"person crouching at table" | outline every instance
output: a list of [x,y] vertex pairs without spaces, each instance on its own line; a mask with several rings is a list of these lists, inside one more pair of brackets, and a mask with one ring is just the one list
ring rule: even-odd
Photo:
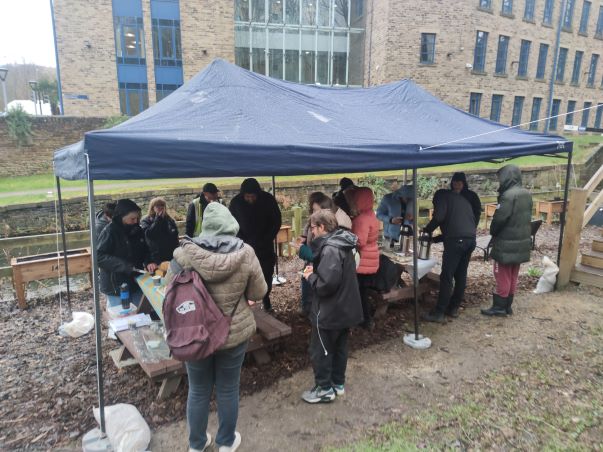
[[107,296],[107,307],[117,306],[121,303],[120,296],[120,287],[125,283],[128,287],[131,302],[138,305],[142,297],[142,293],[135,279],[136,274],[135,269],[141,269],[145,268],[152,274],[158,266],[151,262],[148,249],[143,232],[139,224],[141,212],[140,207],[130,199],[121,199],[117,201],[111,222],[103,230],[98,240],[98,264],[100,268],[100,291]]
[[222,313],[234,313],[226,343],[213,354],[203,359],[186,362],[189,385],[187,404],[187,418],[189,430],[189,451],[205,451],[212,445],[211,436],[207,431],[210,399],[215,385],[219,429],[214,443],[220,451],[235,451],[241,443],[241,435],[235,431],[238,417],[240,374],[249,339],[256,331],[255,317],[248,304],[248,300],[261,301],[268,290],[260,263],[252,247],[238,238],[239,224],[226,207],[213,201],[205,209],[200,236],[194,239],[183,241],[175,251],[166,278],[168,284],[180,269],[196,271],[201,277],[209,293]]
[[352,251],[356,245],[357,239],[354,234],[338,227],[335,215],[331,210],[320,210],[310,216],[310,226],[314,238],[311,244],[313,252],[313,264],[304,270],[303,276],[309,284],[312,292],[310,355],[314,372],[315,384],[313,388],[303,393],[302,399],[308,403],[331,402],[338,395],[344,395],[345,374],[347,365],[349,329],[361,323],[363,319],[362,305],[355,271],[356,267]]
[[149,206],[148,214],[141,220],[141,226],[145,234],[145,238],[149,249],[151,261],[159,265],[165,261],[170,261],[173,256],[173,251],[179,246],[179,238],[178,229],[175,221],[168,213],[165,199],[158,197],[152,199]]

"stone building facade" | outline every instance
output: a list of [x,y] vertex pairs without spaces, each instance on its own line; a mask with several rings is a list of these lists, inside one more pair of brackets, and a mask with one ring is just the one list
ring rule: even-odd
[[[562,116],[550,127],[560,132],[566,123],[578,126],[602,127],[603,115],[603,0],[566,0],[566,11],[561,11],[562,0],[411,0],[315,0],[316,24],[299,22],[301,44],[304,32],[316,28],[318,42],[322,33],[328,35],[330,29],[321,27],[320,7],[331,14],[332,36],[343,35],[341,25],[333,24],[335,12],[347,7],[351,11],[348,27],[364,38],[361,79],[364,87],[410,78],[441,99],[460,109],[507,124],[525,124],[545,117],[549,107],[550,79],[554,76],[556,80],[553,86],[553,112],[562,115],[573,110],[577,112],[569,118]],[[166,4],[177,5],[179,17],[180,60],[182,81],[188,80],[216,57],[236,62],[235,50],[240,44],[235,31],[241,28],[243,9],[250,22],[250,36],[263,20],[268,42],[271,37],[273,11],[278,11],[287,29],[286,13],[293,4],[302,17],[312,0],[84,0],[55,0],[55,8],[59,56],[66,114],[87,116],[114,115],[124,111],[123,91],[120,109],[121,70],[116,49],[116,10],[127,4],[138,4],[145,45],[140,48],[145,65],[145,102],[143,108],[156,102],[162,71],[157,69],[156,45],[151,30]],[[557,31],[561,22],[559,69],[553,74]],[[266,60],[261,67],[268,74],[272,49],[266,44]],[[534,130],[543,130],[544,121],[531,123]],[[321,50],[317,47],[315,60],[318,67]],[[300,66],[305,52],[300,48]],[[285,50],[287,36],[286,31],[282,42]],[[590,106],[587,117],[581,110]],[[261,11],[260,20],[253,11]],[[250,55],[256,50],[251,43]],[[336,70],[331,62],[330,73]]]

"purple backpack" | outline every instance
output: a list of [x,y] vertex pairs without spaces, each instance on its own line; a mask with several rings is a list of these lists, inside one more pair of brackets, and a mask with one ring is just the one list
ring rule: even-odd
[[162,309],[166,334],[167,343],[171,351],[172,357],[180,361],[196,361],[210,356],[225,343],[228,337],[232,317],[238,306],[238,301],[230,316],[226,316],[218,307],[207,290],[199,274],[195,271],[183,270],[176,275],[167,288]]

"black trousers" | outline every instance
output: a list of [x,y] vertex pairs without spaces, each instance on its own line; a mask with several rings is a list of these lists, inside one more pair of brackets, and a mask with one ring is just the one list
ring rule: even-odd
[[436,312],[445,313],[448,309],[458,308],[463,299],[466,286],[467,271],[472,252],[475,248],[476,244],[475,238],[448,238],[444,240],[444,251],[442,261],[442,267],[440,277],[440,286],[438,300],[436,307]]
[[349,329],[330,330],[320,329],[312,326],[309,350],[315,377],[315,384],[323,388],[329,388],[335,385],[343,385],[345,382],[345,374],[347,365],[348,353],[348,341]]
[[363,313],[363,323],[365,324],[369,322],[373,316],[371,307],[368,298],[367,289],[374,286],[375,276],[374,274],[366,275],[368,274],[357,274],[357,277],[359,288]]
[[261,256],[259,260],[264,278],[268,287],[268,291],[263,299],[263,305],[264,309],[269,309],[272,307],[270,299],[270,295],[272,287],[273,275],[276,259],[275,255]]

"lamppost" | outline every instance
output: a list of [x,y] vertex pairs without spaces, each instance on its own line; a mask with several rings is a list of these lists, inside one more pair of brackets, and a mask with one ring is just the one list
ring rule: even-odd
[[7,76],[8,70],[7,68],[0,68],[0,80],[2,83],[3,94],[4,104],[4,110],[6,113],[8,106],[7,108],[8,103],[6,91],[5,81]]
[[39,102],[39,107],[40,113],[38,114],[42,115],[43,114],[42,107],[42,102],[41,97],[39,94],[38,86],[38,82],[36,81],[29,81],[29,84],[31,88],[34,93],[34,105],[36,113],[37,115],[37,103]]

